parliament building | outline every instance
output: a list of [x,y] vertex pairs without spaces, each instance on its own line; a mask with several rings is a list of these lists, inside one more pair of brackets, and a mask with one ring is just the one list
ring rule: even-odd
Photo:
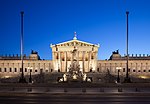
[[[42,73],[63,73],[68,72],[71,63],[73,50],[75,49],[78,51],[75,55],[78,62],[80,66],[79,65],[80,69],[83,73],[101,73],[98,75],[109,72],[112,75],[117,75],[119,70],[120,76],[125,76],[126,74],[126,67],[127,63],[126,59],[126,55],[122,56],[120,55],[118,50],[113,52],[109,59],[105,60],[99,60],[97,59],[98,49],[100,46],[99,44],[92,44],[87,42],[81,41],[77,39],[76,34],[73,39],[69,41],[64,42],[57,44],[51,44],[50,46],[52,50],[52,60],[42,60],[36,51],[32,51],[30,55],[28,56],[24,55],[23,58],[23,68],[24,74],[25,76],[30,74],[30,69],[32,73],[32,75],[34,75]],[[129,55],[129,59],[128,66],[129,70],[129,75],[132,76],[145,79],[150,78],[150,55],[144,55],[139,54],[141,55]],[[19,76],[21,75],[21,59],[20,55],[1,55],[0,58],[0,78],[7,78]]]

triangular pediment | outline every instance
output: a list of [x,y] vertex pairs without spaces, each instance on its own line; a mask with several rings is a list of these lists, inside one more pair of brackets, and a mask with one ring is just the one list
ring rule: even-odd
[[86,42],[74,39],[75,40],[72,40],[60,43],[53,45],[51,45],[51,47],[56,46],[94,46],[99,47],[99,44],[97,45]]

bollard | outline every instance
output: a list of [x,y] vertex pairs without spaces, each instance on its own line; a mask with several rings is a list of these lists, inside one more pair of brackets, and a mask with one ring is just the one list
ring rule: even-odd
[[135,92],[139,92],[141,91],[137,88],[135,88]]
[[12,91],[15,91],[15,88],[12,88]]
[[122,92],[122,88],[118,88],[118,92]]
[[10,91],[15,91],[15,90],[14,86]]
[[84,88],[83,87],[82,92],[86,92],[86,88]]
[[68,92],[66,88],[64,88],[64,92]]
[[45,91],[45,92],[49,92],[50,90],[48,87]]
[[28,92],[32,92],[32,88],[28,88],[27,91]]
[[102,88],[101,87],[100,92],[104,92],[104,89]]

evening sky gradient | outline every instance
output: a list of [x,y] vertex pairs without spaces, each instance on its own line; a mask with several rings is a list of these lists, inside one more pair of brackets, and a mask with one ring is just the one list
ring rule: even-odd
[[24,53],[29,55],[32,49],[38,52],[42,59],[51,59],[52,57],[51,51],[50,44],[55,44],[59,43],[73,39],[75,30],[77,33],[77,37],[79,40],[95,44],[99,43],[100,45],[98,56],[98,59],[108,59],[112,52],[119,49],[120,54],[122,55],[126,54],[126,11],[129,10],[129,54],[149,54],[150,52],[150,6],[150,0],[0,0],[0,55],[11,54],[20,54],[20,11],[24,11]]

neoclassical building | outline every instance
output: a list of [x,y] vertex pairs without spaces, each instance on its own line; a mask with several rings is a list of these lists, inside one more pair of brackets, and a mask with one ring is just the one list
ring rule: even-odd
[[[93,44],[86,42],[78,40],[75,33],[75,35],[72,40],[56,44],[51,44],[50,46],[52,50],[52,60],[41,60],[39,54],[38,56],[38,52],[32,51],[30,55],[28,56],[24,55],[23,67],[24,73],[25,75],[29,75],[31,69],[32,71],[32,75],[34,75],[42,73],[54,73],[68,72],[69,67],[70,67],[73,55],[72,56],[73,50],[77,50],[77,53],[73,56],[76,56],[76,60],[78,61],[80,69],[83,73],[91,72],[92,73],[100,73],[100,75],[109,71],[112,75],[117,75],[119,69],[120,75],[125,76],[126,72],[126,55],[122,56],[120,55],[118,50],[113,52],[112,53],[112,54],[108,60],[99,60],[97,59],[98,49],[100,46],[99,44]],[[130,55],[129,58],[129,75],[132,76],[143,78],[150,78],[150,55]],[[18,55],[6,55],[4,56],[0,56],[0,78],[5,78],[19,76],[21,75],[21,63],[20,56]]]
[[68,41],[64,42],[54,45],[51,44],[53,59],[53,68],[54,70],[60,72],[58,71],[63,72],[68,72],[68,70],[71,64],[72,58],[73,60],[73,56],[72,54],[74,49],[78,50],[77,51],[76,55],[75,53],[76,59],[78,62],[80,66],[81,71],[84,72],[95,71],[97,68],[97,56],[99,45],[89,43],[81,41],[76,38],[76,35],[73,39],[73,40]]

